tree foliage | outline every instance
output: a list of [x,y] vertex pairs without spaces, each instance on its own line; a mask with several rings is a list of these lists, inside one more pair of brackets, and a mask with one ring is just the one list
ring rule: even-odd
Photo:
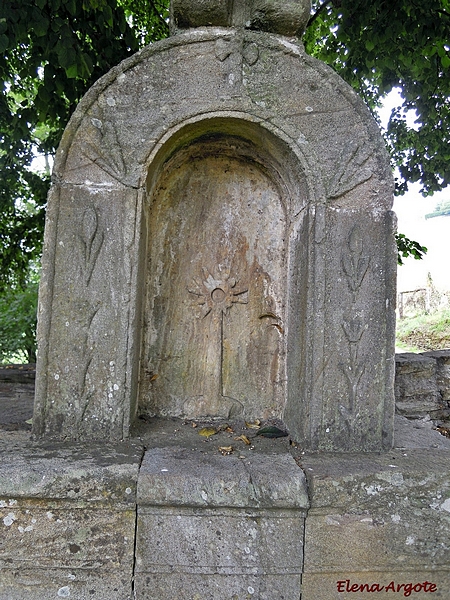
[[11,362],[19,362],[32,363],[36,362],[36,321],[38,290],[37,279],[35,275],[28,280],[24,287],[10,288],[0,295],[0,363]]
[[[403,195],[411,182],[420,182],[425,195],[445,188],[450,181],[450,0],[372,0],[322,0],[313,2],[313,13],[305,37],[305,47],[308,52],[330,64],[365,100],[372,109],[379,105],[380,99],[395,87],[401,88],[403,104],[391,114],[386,136],[393,162],[399,173],[396,183],[397,193]],[[406,117],[407,111],[416,111],[416,122],[413,128],[407,126]]]
[[422,259],[424,254],[427,252],[427,248],[423,246],[417,242],[409,239],[403,234],[397,232],[396,237],[397,250],[398,252],[397,259],[398,265],[404,265],[403,259],[411,256],[418,260]]
[[[44,156],[53,155],[73,109],[92,83],[112,67],[144,45],[168,35],[168,0],[0,0],[0,71],[2,78],[2,92],[0,98],[0,289],[26,286],[27,265],[39,256],[42,243],[45,201],[50,179],[48,170],[39,175],[31,171],[30,166],[36,151]],[[393,162],[398,168],[397,193],[404,193],[409,182],[420,181],[425,195],[443,188],[449,183],[450,147],[449,133],[450,61],[448,34],[450,27],[450,0],[372,0],[314,0],[311,17],[304,40],[307,51],[332,66],[374,109],[382,97],[394,87],[402,88],[403,106],[392,113],[386,135]],[[412,129],[406,124],[405,111],[416,110],[417,122]]]

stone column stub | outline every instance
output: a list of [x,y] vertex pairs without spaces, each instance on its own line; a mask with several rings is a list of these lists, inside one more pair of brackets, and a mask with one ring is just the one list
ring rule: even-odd
[[306,27],[310,14],[311,4],[310,0],[171,0],[171,30],[173,34],[179,30],[207,26],[212,26],[244,28],[293,37],[294,36],[301,37]]

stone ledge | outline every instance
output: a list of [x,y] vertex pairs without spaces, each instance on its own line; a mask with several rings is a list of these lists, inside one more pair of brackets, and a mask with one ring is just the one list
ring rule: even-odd
[[28,441],[21,445],[8,443],[8,435],[5,442],[0,441],[0,498],[13,498],[31,502],[37,499],[43,499],[91,507],[112,504],[115,509],[123,508],[128,509],[135,506],[137,480],[143,449],[138,443],[125,442],[112,445],[101,443],[80,444],[58,443],[35,443]]
[[304,473],[299,469],[294,460],[288,453],[271,455],[259,454],[241,459],[236,456],[223,456],[205,453],[191,448],[173,447],[167,448],[154,448],[147,452],[143,460],[138,483],[137,502],[141,505],[161,506],[224,507],[292,508],[307,508],[309,504]]

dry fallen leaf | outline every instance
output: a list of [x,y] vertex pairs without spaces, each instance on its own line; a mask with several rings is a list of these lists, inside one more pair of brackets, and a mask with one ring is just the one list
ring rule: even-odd
[[204,427],[198,431],[198,434],[203,437],[208,438],[217,433],[217,429],[210,427]]
[[245,421],[245,426],[250,429],[259,429],[261,424],[261,423],[259,419],[257,419],[252,423]]
[[237,441],[242,441],[246,444],[249,445],[251,444],[250,440],[243,434],[239,436],[234,438]]
[[232,446],[224,446],[218,448],[219,452],[224,456],[226,455],[230,455],[233,451],[234,450]]

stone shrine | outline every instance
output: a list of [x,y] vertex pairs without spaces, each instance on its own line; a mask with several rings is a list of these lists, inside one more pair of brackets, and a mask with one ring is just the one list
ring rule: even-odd
[[[418,440],[409,420],[397,421],[394,441],[395,217],[392,212],[393,182],[388,157],[376,125],[362,101],[332,70],[306,54],[299,39],[311,13],[308,0],[171,0],[171,38],[149,46],[111,70],[83,98],[68,125],[56,157],[48,206],[39,307],[39,342],[33,439],[0,431],[0,599],[153,600],[356,600],[378,592],[385,598],[446,599],[450,588],[448,530],[450,510],[449,441],[430,430]],[[260,424],[286,428],[286,437],[264,439]]]
[[393,447],[394,316],[396,255],[393,235],[392,176],[386,151],[374,121],[360,99],[332,70],[306,55],[293,36],[301,32],[309,16],[308,2],[215,2],[173,1],[173,28],[175,36],[146,48],[98,81],[80,103],[65,133],[55,162],[52,191],[49,198],[39,318],[39,353],[34,431],[40,437],[60,439],[127,439],[137,414],[153,417],[283,419],[294,440],[311,450],[375,451]]

